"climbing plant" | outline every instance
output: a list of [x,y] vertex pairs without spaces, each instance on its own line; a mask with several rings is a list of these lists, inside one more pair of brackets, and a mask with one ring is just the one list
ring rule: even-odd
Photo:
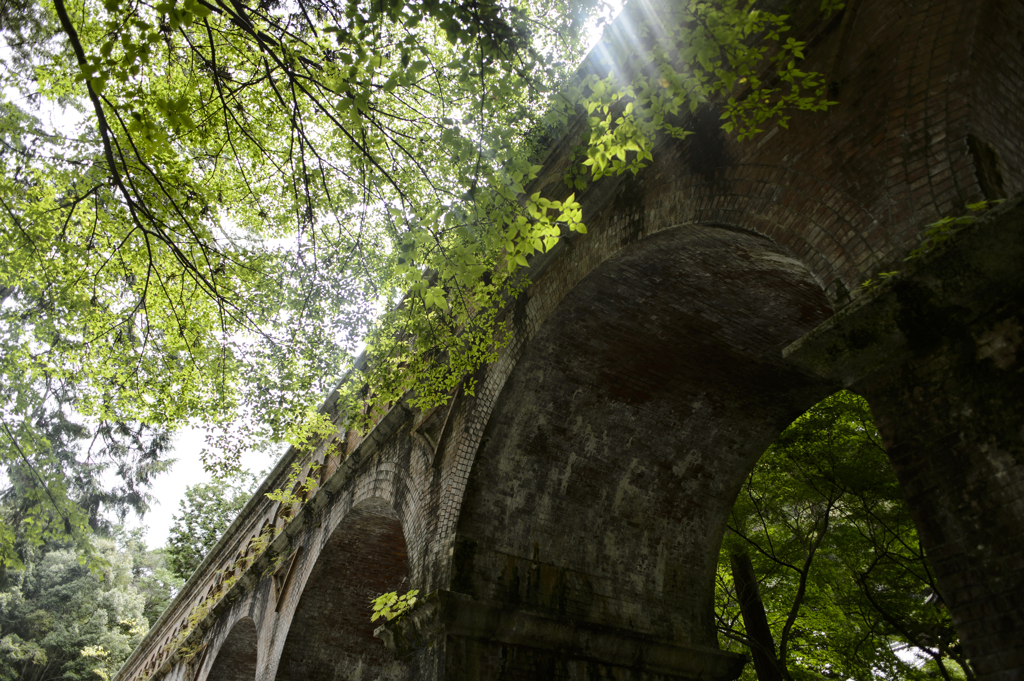
[[[1002,198],[996,200],[985,200],[967,204],[963,214],[946,216],[928,225],[923,234],[922,242],[904,258],[904,263],[920,258],[933,250],[972,223],[991,208],[1003,202]],[[872,277],[862,283],[862,288],[870,290],[878,286],[881,282],[898,274],[899,270],[879,272],[877,281]]]
[[396,592],[388,592],[371,599],[372,621],[383,619],[387,622],[394,620],[399,620],[416,605],[419,590],[413,589],[400,595]]

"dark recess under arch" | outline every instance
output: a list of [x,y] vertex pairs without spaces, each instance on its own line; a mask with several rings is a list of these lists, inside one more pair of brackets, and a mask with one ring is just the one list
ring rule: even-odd
[[373,634],[380,622],[371,622],[370,600],[383,592],[408,589],[409,564],[403,530],[395,512],[388,503],[378,498],[361,502],[346,515],[323,548],[307,581],[291,624],[276,677],[278,681],[338,681],[352,679],[400,679],[405,677],[404,668]]
[[246,617],[236,622],[224,643],[219,650],[213,665],[207,677],[207,681],[253,681],[256,675],[258,646],[257,641],[257,630],[253,619]]

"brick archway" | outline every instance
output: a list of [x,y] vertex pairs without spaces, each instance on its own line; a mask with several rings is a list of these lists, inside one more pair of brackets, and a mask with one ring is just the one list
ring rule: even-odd
[[[624,631],[665,644],[709,651],[717,648],[712,618],[713,577],[724,524],[740,484],[767,445],[793,419],[832,388],[783,364],[781,349],[833,314],[826,297],[808,269],[769,239],[749,232],[714,226],[686,225],[657,233],[619,250],[570,290],[524,348],[498,399],[469,477],[457,531],[451,591],[555,621]],[[544,666],[593,663],[592,652],[580,651],[580,661],[554,650],[547,658],[533,652],[507,658],[511,676]],[[475,659],[488,654],[474,648],[466,654]]]
[[[684,642],[709,642],[701,573],[717,550],[715,520],[764,446],[802,410],[841,384],[869,397],[935,566],[941,588],[980,678],[999,678],[1020,669],[1024,579],[1018,537],[1021,530],[1021,356],[1024,245],[1020,202],[997,209],[998,239],[975,229],[925,261],[903,262],[931,222],[972,202],[1024,192],[1024,68],[1018,44],[1024,6],[1016,0],[865,0],[847,3],[846,14],[793,35],[808,42],[804,68],[827,73],[838,104],[825,112],[798,112],[787,131],[774,127],[744,142],[713,127],[684,141],[659,143],[652,164],[634,177],[602,179],[579,197],[589,233],[567,239],[529,263],[531,285],[505,318],[511,341],[470,392],[463,390],[446,406],[424,414],[399,401],[365,438],[347,433],[347,457],[268,550],[230,590],[234,610],[246,605],[259,626],[265,681],[272,681],[287,641],[290,655],[334,633],[316,626],[315,596],[328,584],[319,567],[288,640],[288,625],[311,568],[354,502],[373,497],[388,499],[406,533],[413,584],[437,595],[395,627],[395,643],[422,632],[420,679],[496,678],[513,638],[524,651],[543,644],[614,660],[612,667],[643,663],[658,678],[732,679],[738,671],[716,651],[689,653]],[[266,500],[253,505],[128,661],[119,679],[162,678],[180,664],[167,644],[186,628],[194,605],[210,594],[275,509]],[[749,259],[693,261],[665,285],[637,252],[664,270],[683,223],[710,243],[726,234]],[[553,145],[534,188],[563,199],[578,128]],[[762,294],[772,278],[806,286],[774,315]],[[787,367],[776,364],[778,346],[799,336],[806,302],[810,327],[835,307],[837,315],[790,348]],[[680,299],[709,304],[679,308],[702,336],[679,334],[671,314],[649,313],[650,300],[665,313]],[[651,520],[687,524],[674,546],[651,541]],[[296,555],[294,588],[279,598],[276,562]],[[215,608],[189,638],[189,646],[223,633],[212,621],[229,615]],[[519,666],[520,678],[538,678],[555,656],[541,654]],[[619,286],[617,296],[586,307],[585,297],[631,277],[640,287]],[[265,488],[284,485],[290,468],[305,452],[293,449]],[[860,283],[897,268],[902,273],[865,296]],[[643,1],[631,4],[638,27],[660,19]],[[733,295],[700,289],[701,277],[733,286]],[[665,490],[685,482],[695,487],[672,506]],[[734,413],[715,412],[715,393]],[[736,479],[716,474],[733,461]],[[720,324],[747,315],[751,326]],[[633,436],[642,425],[654,434],[649,440]],[[597,481],[582,494],[579,479]],[[810,374],[830,383],[820,391]],[[597,668],[574,678],[599,678]],[[589,549],[577,538],[596,537]]]
[[338,681],[354,678],[393,680],[406,678],[405,665],[397,660],[372,633],[381,622],[371,623],[370,599],[384,592],[409,589],[409,563],[405,538],[397,515],[391,505],[377,497],[360,502],[346,514],[321,550],[307,580],[290,625],[276,674],[277,681]]
[[217,652],[216,657],[206,677],[207,681],[254,681],[256,677],[258,649],[258,640],[256,624],[250,617],[243,617],[234,624],[226,639]]

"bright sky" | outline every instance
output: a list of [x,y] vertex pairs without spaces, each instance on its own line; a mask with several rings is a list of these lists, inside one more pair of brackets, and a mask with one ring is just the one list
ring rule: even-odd
[[[188,486],[211,481],[211,476],[203,468],[200,456],[204,443],[205,433],[203,429],[189,427],[174,434],[174,448],[170,458],[177,459],[170,472],[159,476],[151,492],[155,498],[150,510],[142,520],[130,515],[125,523],[129,528],[146,527],[146,544],[151,549],[159,548],[166,544],[175,513],[179,513],[179,506]],[[277,462],[277,457],[283,454],[287,445],[283,445],[271,455],[265,455],[253,452],[245,462],[252,472],[270,471]]]

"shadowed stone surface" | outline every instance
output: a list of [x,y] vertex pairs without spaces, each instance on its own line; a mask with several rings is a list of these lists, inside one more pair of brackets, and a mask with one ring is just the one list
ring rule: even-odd
[[254,681],[257,668],[257,632],[255,624],[250,618],[244,618],[233,627],[230,634],[218,653],[208,678],[217,681]]
[[359,505],[348,514],[321,550],[303,591],[282,654],[276,677],[278,681],[398,680],[406,677],[394,657],[372,633],[378,625],[371,622],[370,600],[383,592],[408,589],[408,560],[402,529],[396,515],[389,505],[379,500],[372,500]]
[[710,597],[723,521],[749,469],[781,428],[829,391],[825,384],[808,380],[781,361],[781,348],[832,314],[823,293],[803,267],[764,237],[721,228],[686,226],[659,233],[625,249],[592,272],[571,291],[526,348],[497,402],[475,462],[458,528],[452,590],[555,618],[620,627],[661,641],[716,646]]

